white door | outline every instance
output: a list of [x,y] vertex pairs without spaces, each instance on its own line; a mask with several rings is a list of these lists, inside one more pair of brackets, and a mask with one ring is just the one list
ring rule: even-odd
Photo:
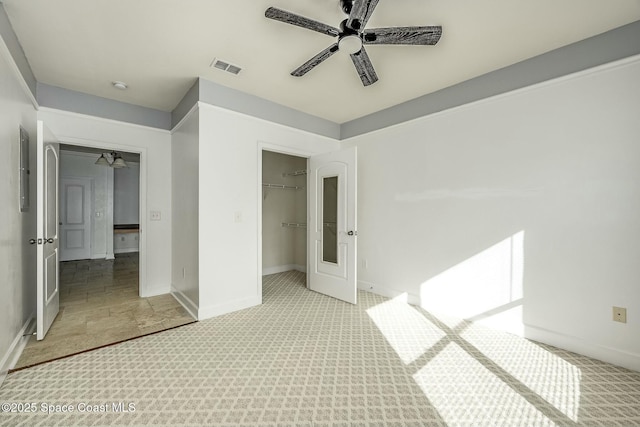
[[91,258],[91,249],[90,245],[91,237],[91,178],[61,178],[60,193],[60,261],[87,259]]
[[313,290],[356,305],[357,285],[357,238],[356,209],[357,205],[356,194],[357,187],[356,178],[357,174],[356,147],[348,149],[310,157],[309,165],[309,224],[308,228],[309,256],[309,288]]
[[45,136],[45,128],[42,121],[37,121],[37,128],[37,261],[37,339],[42,340],[49,329],[59,310],[58,233],[58,183],[59,145],[48,130]]

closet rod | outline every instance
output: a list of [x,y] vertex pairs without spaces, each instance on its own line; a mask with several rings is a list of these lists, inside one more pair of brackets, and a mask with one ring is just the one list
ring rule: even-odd
[[306,228],[307,224],[305,223],[288,223],[284,222],[280,225],[282,225],[282,227],[301,228]]
[[263,183],[263,187],[269,188],[286,189],[293,189],[297,190],[300,189],[304,189],[304,187],[296,186],[290,186],[281,184],[277,184]]

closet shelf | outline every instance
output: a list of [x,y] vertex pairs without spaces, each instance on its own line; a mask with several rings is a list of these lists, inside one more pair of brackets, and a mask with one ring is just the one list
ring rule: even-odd
[[[299,228],[306,228],[308,224],[304,223],[300,223],[282,222],[281,225],[282,227]],[[338,225],[334,222],[326,222],[322,224],[329,228],[334,228]]]
[[298,186],[294,186],[279,184],[263,183],[262,186],[266,188],[285,189],[303,190],[304,188],[305,187]]
[[306,228],[308,224],[304,223],[290,223],[284,222],[280,225],[282,225],[282,227],[299,228]]
[[307,175],[307,170],[295,170],[297,171],[290,172],[286,172],[282,174],[283,177],[292,176],[296,176]]

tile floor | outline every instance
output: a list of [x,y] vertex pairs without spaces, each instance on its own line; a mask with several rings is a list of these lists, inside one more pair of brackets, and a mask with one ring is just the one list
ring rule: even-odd
[[193,322],[194,320],[189,314],[170,294],[144,298],[138,297],[138,253],[117,254],[115,260],[85,260],[61,262],[60,267],[60,311],[44,340],[38,341],[32,336],[14,369],[18,369],[117,342]]

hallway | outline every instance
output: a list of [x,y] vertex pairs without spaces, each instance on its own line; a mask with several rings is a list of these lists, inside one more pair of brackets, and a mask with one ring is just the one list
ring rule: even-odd
[[60,263],[60,311],[44,340],[38,341],[32,336],[14,369],[25,367],[144,335],[186,324],[194,321],[187,311],[169,294],[146,298],[138,298],[138,253],[116,254],[116,260],[89,260],[69,261]]

